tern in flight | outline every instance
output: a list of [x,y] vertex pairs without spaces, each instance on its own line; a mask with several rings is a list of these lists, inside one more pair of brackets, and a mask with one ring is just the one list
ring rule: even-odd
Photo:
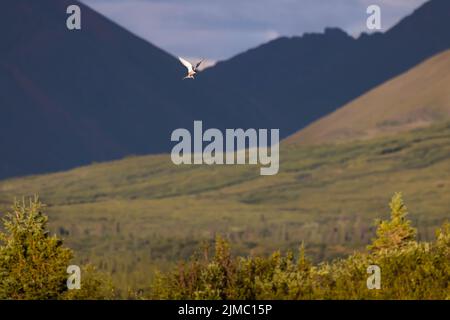
[[188,69],[188,73],[187,74],[183,79],[194,79],[194,76],[197,72],[198,68],[201,64],[204,61],[202,60],[195,65],[195,67],[188,61],[180,57],[179,58],[180,62]]

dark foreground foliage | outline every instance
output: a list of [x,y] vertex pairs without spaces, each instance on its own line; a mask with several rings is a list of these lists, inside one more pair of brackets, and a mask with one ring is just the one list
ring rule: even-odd
[[[314,265],[306,258],[303,245],[297,257],[291,252],[284,255],[277,251],[268,258],[254,257],[231,257],[228,243],[221,238],[217,238],[214,255],[210,258],[206,249],[203,255],[196,255],[188,262],[181,263],[177,268],[168,273],[158,275],[152,289],[152,298],[163,299],[450,299],[450,224],[446,223],[437,232],[437,239],[432,243],[416,242],[416,230],[410,226],[410,221],[405,218],[407,211],[400,194],[395,194],[390,204],[392,214],[389,220],[378,222],[377,236],[368,247],[366,252],[358,252],[344,259],[339,259],[332,262]],[[379,266],[381,271],[381,289],[368,289],[368,268],[372,265]]]
[[113,297],[114,293],[110,282],[106,276],[96,271],[94,267],[89,265],[81,267],[82,285],[80,289],[68,290],[67,281],[68,277],[67,268],[73,258],[73,251],[63,245],[63,241],[55,236],[51,236],[47,228],[48,217],[42,213],[43,205],[36,197],[27,204],[24,200],[15,202],[10,213],[3,219],[4,232],[0,232],[0,299],[13,299],[17,300],[24,299],[28,300],[35,299],[107,299]]
[[[206,248],[167,273],[158,273],[147,294],[128,291],[128,298],[175,299],[450,299],[450,224],[446,223],[437,231],[435,242],[417,242],[416,231],[406,217],[407,211],[400,194],[395,194],[390,202],[391,214],[390,220],[378,221],[376,237],[364,252],[357,252],[344,259],[314,264],[306,256],[304,246],[300,247],[298,254],[274,252],[270,257],[235,257],[231,255],[228,242],[218,237],[213,251]],[[0,299],[108,299],[119,297],[111,284],[109,275],[97,271],[91,266],[82,266],[81,289],[67,290],[67,269],[73,258],[72,250],[64,246],[62,240],[50,235],[47,229],[47,218],[42,212],[43,205],[35,198],[28,203],[16,202],[4,220],[4,231],[0,233]],[[372,274],[368,273],[375,266],[379,267],[381,288],[368,289]]]

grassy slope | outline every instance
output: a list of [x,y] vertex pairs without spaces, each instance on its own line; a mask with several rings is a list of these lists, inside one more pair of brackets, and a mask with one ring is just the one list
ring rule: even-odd
[[310,144],[367,138],[409,130],[416,127],[425,126],[444,118],[450,118],[450,49],[429,59],[405,73],[377,87],[334,112],[320,119],[287,139],[288,142],[296,142],[306,144]]
[[406,203],[412,206],[411,217],[419,227],[421,238],[432,239],[435,229],[450,213],[450,123],[364,142],[315,146],[281,145],[280,172],[277,176],[260,176],[258,166],[174,166],[168,155],[137,157],[79,168],[65,172],[0,181],[0,206],[2,213],[14,198],[38,193],[49,208],[51,227],[67,240],[68,244],[76,250],[80,260],[91,260],[105,270],[111,271],[118,285],[143,286],[155,267],[163,267],[182,257],[186,257],[205,239],[212,239],[217,232],[228,234],[238,254],[261,253],[296,247],[302,240],[306,242],[309,254],[320,259],[346,254],[365,245],[373,235],[372,223],[374,218],[387,217],[387,202],[394,191],[403,191]]

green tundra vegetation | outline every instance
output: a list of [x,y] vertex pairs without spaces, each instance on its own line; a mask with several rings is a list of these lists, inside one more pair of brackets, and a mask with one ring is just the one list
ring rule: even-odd
[[188,259],[205,240],[212,246],[217,235],[221,235],[232,244],[231,249],[234,256],[267,256],[276,251],[296,250],[303,241],[309,258],[316,263],[350,255],[355,251],[364,249],[375,235],[374,219],[383,217],[390,194],[401,190],[406,201],[414,204],[410,217],[417,229],[417,238],[421,241],[432,241],[436,230],[450,215],[450,123],[446,122],[431,127],[370,140],[309,146],[283,143],[280,147],[280,173],[274,176],[259,176],[259,166],[240,166],[174,165],[168,155],[130,157],[122,160],[85,166],[64,172],[11,179],[0,181],[0,213],[5,213],[15,197],[28,197],[38,193],[42,201],[47,204],[50,231],[56,234],[77,253],[74,260],[76,265],[93,264],[97,270],[111,275],[113,283],[122,296],[135,289],[145,291],[157,270],[167,271],[176,261]]
[[[309,260],[302,245],[297,256],[290,250],[284,255],[278,251],[267,257],[253,256],[233,257],[228,242],[218,236],[212,254],[207,246],[192,256],[190,260],[181,262],[171,270],[158,274],[146,292],[131,291],[126,298],[161,299],[450,299],[450,224],[446,223],[439,229],[433,242],[417,242],[416,231],[406,217],[407,211],[401,196],[397,192],[390,201],[391,215],[389,220],[377,222],[376,236],[365,251],[356,252],[345,258],[338,258],[332,261],[315,264]],[[68,290],[66,269],[73,257],[73,251],[64,247],[62,241],[55,236],[50,236],[47,226],[47,218],[42,212],[42,204],[36,198],[28,204],[15,202],[11,212],[4,218],[5,232],[0,233],[0,299],[110,299],[119,297],[107,275],[88,267],[83,269],[81,279],[81,289]],[[372,265],[380,267],[381,287],[376,289],[369,289],[367,285],[367,268]]]

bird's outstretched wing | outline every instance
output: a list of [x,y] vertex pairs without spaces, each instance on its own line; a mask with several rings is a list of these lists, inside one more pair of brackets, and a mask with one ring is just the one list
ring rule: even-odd
[[204,60],[203,58],[201,61],[196,64],[195,69],[199,69],[198,68]]
[[193,67],[191,63],[184,59],[180,57],[179,58],[180,62],[188,69],[188,72],[192,72],[193,71]]

